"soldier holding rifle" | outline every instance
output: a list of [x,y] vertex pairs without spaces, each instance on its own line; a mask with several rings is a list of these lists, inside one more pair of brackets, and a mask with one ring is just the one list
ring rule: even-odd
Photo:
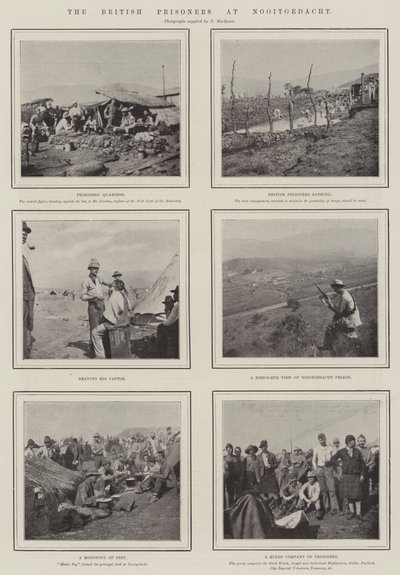
[[331,323],[326,328],[323,345],[319,347],[319,351],[329,351],[333,357],[337,355],[334,346],[340,335],[350,339],[358,339],[358,334],[356,328],[362,324],[358,308],[355,300],[353,296],[347,289],[343,281],[339,279],[335,279],[331,285],[332,288],[335,293],[332,299],[316,284],[315,285],[321,294],[320,301],[334,313]]

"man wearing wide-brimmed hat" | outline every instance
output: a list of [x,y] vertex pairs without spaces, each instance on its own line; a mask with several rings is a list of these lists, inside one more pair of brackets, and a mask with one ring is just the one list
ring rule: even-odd
[[[34,325],[34,314],[35,294],[35,290],[29,265],[29,264],[24,254],[23,257],[23,359],[29,359],[31,355],[32,345],[33,342],[32,333]],[[26,244],[28,235],[32,232],[31,228],[27,225],[26,221],[22,221],[22,237],[23,245]]]
[[298,508],[300,509],[305,508],[306,511],[311,511],[314,506],[316,513],[316,518],[320,520],[323,516],[320,500],[320,486],[317,480],[317,476],[315,471],[309,471],[307,474],[307,481],[301,488],[299,494]]
[[319,347],[320,351],[329,351],[333,357],[336,355],[334,344],[340,336],[351,339],[358,339],[358,334],[356,328],[362,324],[358,308],[355,300],[353,296],[347,289],[343,281],[339,279],[335,279],[332,283],[331,286],[335,294],[332,299],[328,296],[320,296],[320,301],[334,313],[332,321],[326,328],[323,345]]
[[268,450],[268,442],[264,438],[260,443],[261,454],[257,456],[260,464],[261,476],[261,483],[260,490],[265,493],[272,496],[275,502],[277,502],[279,491],[278,481],[277,480],[275,470],[278,466],[278,462],[275,455]]
[[106,460],[106,450],[104,445],[101,439],[101,435],[97,432],[93,435],[93,441],[91,445],[91,452],[93,456],[94,460],[94,466],[97,471],[103,464]]
[[29,439],[25,448],[25,449],[24,453],[25,457],[33,457],[37,455],[37,451],[39,447],[33,439]]
[[170,310],[164,321],[157,327],[157,357],[166,357],[179,358],[179,286],[175,286],[177,287],[169,292],[173,294],[172,302],[169,298],[172,297],[167,295],[163,303],[166,307],[168,301],[168,306]]
[[38,456],[55,461],[57,460],[57,453],[55,447],[55,443],[47,434],[44,438],[43,442],[43,446],[41,447],[37,453]]
[[261,482],[261,467],[259,461],[257,457],[258,448],[256,445],[250,444],[245,448],[246,457],[244,463],[245,470],[244,475],[243,490],[257,490]]
[[94,357],[94,349],[92,333],[95,328],[99,325],[103,316],[104,308],[104,295],[102,285],[104,285],[111,288],[111,284],[105,282],[98,277],[98,274],[100,266],[99,261],[95,258],[91,258],[88,265],[89,275],[82,283],[81,301],[88,301],[88,313],[90,337],[90,352]]

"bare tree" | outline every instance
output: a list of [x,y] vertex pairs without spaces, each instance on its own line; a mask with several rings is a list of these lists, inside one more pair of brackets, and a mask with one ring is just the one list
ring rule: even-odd
[[232,130],[235,134],[236,132],[236,123],[235,110],[235,106],[236,100],[234,90],[234,80],[235,66],[236,62],[234,59],[232,66],[231,81],[230,86],[231,98],[231,120]]
[[325,110],[326,114],[326,118],[327,128],[331,127],[330,126],[330,117],[329,104],[327,95],[325,95],[324,100]]
[[272,73],[271,71],[268,77],[268,88],[267,95],[265,99],[267,100],[267,115],[271,134],[274,130],[273,125],[273,120],[270,106],[271,90],[271,83]]
[[310,82],[313,66],[313,64],[311,64],[310,70],[308,75],[307,86],[308,93],[311,103],[313,107],[314,113],[314,124],[316,127],[317,123],[317,111],[314,99],[313,99],[310,86]]
[[290,99],[288,103],[289,122],[289,131],[292,132],[293,130],[294,125],[293,124],[293,118],[294,104],[292,100]]

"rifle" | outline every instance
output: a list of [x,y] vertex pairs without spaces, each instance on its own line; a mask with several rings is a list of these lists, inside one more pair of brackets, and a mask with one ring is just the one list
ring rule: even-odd
[[328,294],[326,294],[314,281],[314,284],[323,297],[325,299],[329,301],[329,298]]

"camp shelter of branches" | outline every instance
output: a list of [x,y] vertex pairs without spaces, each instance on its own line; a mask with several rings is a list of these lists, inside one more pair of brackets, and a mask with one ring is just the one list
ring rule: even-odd
[[82,106],[90,112],[94,112],[99,125],[104,127],[106,123],[104,112],[109,103],[114,99],[118,108],[129,107],[134,117],[141,117],[145,111],[153,115],[157,114],[156,123],[163,122],[168,126],[180,125],[180,113],[179,109],[175,104],[157,97],[149,95],[144,95],[134,92],[122,89],[116,90],[99,90],[95,93],[104,97],[102,100],[91,103],[82,103]]
[[55,531],[58,517],[58,505],[68,500],[74,502],[78,485],[83,481],[84,477],[81,473],[69,470],[49,459],[38,457],[25,458],[25,535],[27,539]]

